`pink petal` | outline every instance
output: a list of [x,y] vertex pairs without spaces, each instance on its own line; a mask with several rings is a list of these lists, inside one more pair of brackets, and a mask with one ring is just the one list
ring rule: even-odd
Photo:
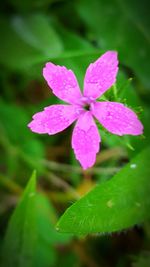
[[90,112],[87,110],[84,114],[80,115],[80,116],[73,131],[72,142],[72,147],[74,150],[77,160],[79,160],[80,164],[82,165],[83,169],[86,169],[93,166],[95,162],[96,158],[96,154],[99,150],[99,146],[100,138],[98,130]]
[[47,63],[43,70],[43,75],[49,86],[52,90],[55,95],[62,100],[69,103],[73,104],[78,103],[78,99],[82,97],[82,96],[78,83],[74,74],[72,71],[63,66],[55,65],[52,63]]
[[113,51],[109,51],[104,54],[97,60],[93,63],[91,63],[87,69],[85,76],[84,83],[84,96],[91,97],[95,99],[99,97],[106,91],[114,84],[116,80],[116,76],[118,71],[118,67],[117,52]]
[[143,133],[143,126],[141,122],[139,120],[136,114],[130,109],[125,106],[121,103],[113,102],[95,102],[97,103],[93,104],[93,108],[92,113],[106,129],[110,132],[117,135],[123,135],[127,134],[134,135],[139,135]]
[[74,122],[79,116],[81,112],[81,110],[79,110],[77,106],[65,105],[54,105],[47,107],[41,112],[36,113],[33,117],[33,119],[28,125],[28,126],[32,131],[37,133],[44,134],[46,133],[50,135],[55,134],[62,131]]

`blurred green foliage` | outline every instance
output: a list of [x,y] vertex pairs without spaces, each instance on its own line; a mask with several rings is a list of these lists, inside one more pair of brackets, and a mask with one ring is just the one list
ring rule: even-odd
[[[150,233],[149,223],[146,219],[148,214],[149,201],[148,166],[148,155],[144,158],[142,150],[150,145],[150,109],[149,105],[150,97],[150,38],[149,1],[109,0],[25,0],[6,0],[1,3],[0,18],[0,63],[1,67],[0,78],[0,146],[1,150],[0,159],[0,242],[2,263],[4,267],[20,267],[37,266],[42,267],[55,266],[68,267],[82,266],[93,267],[97,266],[126,267],[132,266],[149,267]],[[59,103],[46,84],[42,75],[42,68],[46,62],[51,61],[57,64],[64,65],[75,72],[82,91],[85,71],[88,65],[107,50],[118,50],[120,66],[116,84],[104,96],[110,100],[124,103],[136,112],[144,125],[144,135],[135,137],[126,136],[120,137],[108,133],[98,124],[102,140],[101,151],[97,158],[96,165],[88,171],[83,172],[71,151],[71,130],[69,129],[55,136],[38,135],[30,132],[27,125],[34,113],[51,104]],[[100,227],[100,233],[113,231],[115,223],[119,222],[118,215],[124,220],[124,215],[131,223],[114,229],[121,230],[130,225],[144,223],[139,227],[135,227],[127,233],[114,234],[109,237],[75,237],[56,233],[54,226],[58,217],[75,201],[93,187],[98,182],[99,193],[90,192],[97,204],[91,215],[96,214]],[[104,229],[103,216],[108,215],[108,226],[110,217],[114,216],[116,211],[111,210],[112,214],[100,214],[103,207],[103,198],[110,194],[114,195],[115,177],[119,177],[116,191],[118,203],[118,214],[110,229]],[[135,216],[129,201],[140,191],[143,205],[140,213]],[[94,231],[89,229],[90,224],[83,225],[84,220],[88,213],[85,203],[81,218],[77,220],[76,227],[81,226],[89,233]],[[132,164],[138,158],[140,169],[135,170],[134,178],[127,170],[126,163]],[[37,188],[34,174],[22,195],[24,188],[33,169],[37,169]],[[78,200],[68,211],[76,208],[75,214],[81,211]],[[119,187],[127,189],[119,195]],[[122,203],[127,203],[125,213],[122,207]],[[68,228],[73,226],[71,217]],[[17,205],[18,198],[22,193],[21,200]],[[117,175],[113,174],[123,168]],[[82,200],[88,199],[88,194]]]

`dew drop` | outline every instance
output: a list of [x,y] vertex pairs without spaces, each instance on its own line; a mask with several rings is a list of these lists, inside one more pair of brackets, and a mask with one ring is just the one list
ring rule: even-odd
[[134,169],[138,166],[137,165],[133,163],[133,164],[130,165],[130,168]]

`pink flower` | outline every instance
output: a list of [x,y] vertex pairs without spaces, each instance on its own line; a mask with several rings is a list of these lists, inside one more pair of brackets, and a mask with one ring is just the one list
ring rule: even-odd
[[62,131],[72,124],[76,119],[77,122],[73,131],[72,140],[72,147],[74,150],[75,155],[84,169],[86,169],[93,166],[96,159],[96,155],[99,151],[101,138],[93,117],[94,117],[110,132],[117,135],[123,135],[127,134],[134,135],[140,135],[143,131],[143,127],[136,114],[130,109],[121,103],[105,101],[107,102],[100,101],[102,102],[95,101],[115,83],[118,70],[117,52],[113,51],[108,51],[99,58],[93,63],[91,63],[87,69],[84,80],[84,86],[83,95],[81,92],[76,77],[72,71],[63,66],[54,65],[53,63],[47,63],[43,70],[43,75],[49,86],[57,97],[69,104],[62,104],[52,105],[44,108],[44,110],[34,115],[32,121],[27,125],[33,132],[52,135]]

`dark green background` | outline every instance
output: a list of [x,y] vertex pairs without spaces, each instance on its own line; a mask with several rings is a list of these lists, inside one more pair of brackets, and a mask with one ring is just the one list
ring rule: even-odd
[[[79,192],[85,192],[87,187],[91,188],[93,184],[105,182],[112,177],[118,168],[122,168],[144,149],[148,147],[150,138],[150,38],[149,1],[129,0],[40,0],[8,0],[1,1],[0,22],[0,67],[0,150],[0,244],[4,267],[43,267],[58,266],[73,267],[83,266],[94,267],[150,267],[150,233],[149,222],[145,221],[143,216],[144,223],[138,223],[131,229],[103,236],[102,232],[95,236],[75,236],[57,234],[54,228],[56,221],[62,214],[78,197]],[[83,172],[74,157],[71,147],[71,128],[54,136],[39,135],[31,132],[27,127],[33,114],[41,110],[44,106],[59,103],[59,99],[52,95],[42,76],[42,69],[48,60],[74,70],[82,90],[84,74],[88,65],[107,50],[117,50],[119,57],[119,72],[117,80],[117,97],[114,93],[112,87],[105,95],[108,99],[124,103],[136,112],[144,125],[144,135],[140,137],[119,137],[109,134],[99,125],[102,140],[101,151],[96,164],[90,172]],[[37,191],[36,199],[30,202],[24,192],[23,201],[18,208],[11,222],[4,243],[4,238],[11,215],[34,169],[37,169],[37,189],[35,189],[35,182],[33,178],[26,190],[31,195]],[[149,203],[147,186],[146,182],[141,184],[143,197],[145,193],[145,203]],[[142,158],[143,163],[139,175],[147,173],[147,168]],[[142,180],[137,178],[137,189]],[[136,189],[136,182],[132,184]],[[149,181],[144,177],[143,181]]]

